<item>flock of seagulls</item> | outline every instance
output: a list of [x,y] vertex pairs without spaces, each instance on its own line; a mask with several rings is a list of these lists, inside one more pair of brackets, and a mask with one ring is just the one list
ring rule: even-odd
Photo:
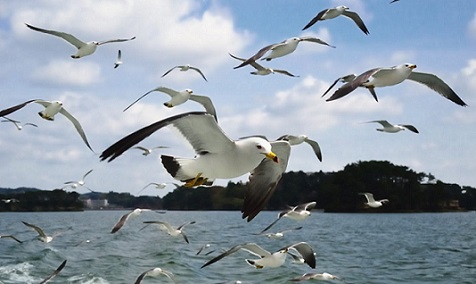
[[[284,135],[272,141],[261,135],[253,135],[234,140],[229,137],[218,123],[217,113],[211,99],[207,96],[195,95],[190,88],[179,91],[166,87],[160,86],[145,93],[123,110],[126,111],[143,98],[153,92],[161,92],[170,96],[170,100],[162,104],[170,109],[191,100],[203,105],[204,111],[185,112],[160,120],[133,132],[111,145],[100,154],[100,160],[111,162],[130,149],[140,149],[144,156],[150,155],[154,149],[167,148],[163,146],[148,148],[136,145],[163,127],[172,127],[178,130],[181,135],[194,148],[195,156],[190,158],[166,155],[161,155],[161,162],[167,172],[176,180],[182,182],[184,187],[211,186],[216,179],[230,179],[249,174],[249,183],[244,198],[242,210],[242,218],[251,221],[262,211],[273,194],[282,175],[286,169],[291,152],[291,147],[305,142],[310,145],[317,159],[322,162],[322,153],[318,143],[304,135]],[[337,78],[321,97],[325,97],[339,81],[343,83],[326,101],[338,100],[351,93],[359,87],[368,89],[374,99],[378,102],[375,88],[387,87],[399,84],[408,79],[426,86],[447,99],[460,106],[468,106],[440,77],[430,73],[415,72],[416,64],[405,63],[392,67],[374,68],[359,75],[351,74]],[[316,253],[307,242],[297,242],[270,253],[255,243],[245,243],[234,246],[203,264],[202,269],[242,249],[258,257],[257,259],[245,259],[248,264],[258,269],[279,267],[284,264],[288,253],[295,261],[303,263],[314,269],[316,265]],[[264,76],[277,73],[292,77],[299,77],[285,70],[268,68],[257,63],[258,60],[270,61],[293,53],[301,42],[312,42],[332,48],[336,47],[316,37],[304,36],[289,38],[281,42],[270,44],[260,49],[248,58],[243,58],[230,54],[228,55],[241,62],[234,69],[249,65],[255,69],[251,74]],[[35,123],[26,123],[22,125],[19,121],[6,117],[31,103],[40,104],[45,108],[38,113],[42,119],[53,121],[56,114],[60,113],[70,120],[86,146],[94,152],[79,121],[65,109],[62,102],[33,99],[0,111],[1,122],[9,122],[14,124],[18,130],[27,125],[38,127]],[[69,33],[45,29],[26,24],[29,29],[61,38],[74,46],[78,50],[70,57],[77,59],[93,54],[99,45],[131,41],[136,37],[84,42]],[[277,218],[259,234],[272,238],[283,238],[286,232],[302,230],[303,226],[274,233],[265,233],[282,218],[301,221],[309,217],[316,204],[314,201],[289,208],[279,213]],[[360,16],[344,5],[322,10],[304,26],[303,31],[319,22],[336,18],[342,16],[351,19],[365,35],[371,34]],[[170,236],[182,236],[186,243],[190,243],[183,231],[185,226],[192,225],[195,221],[187,222],[176,228],[167,221],[144,221],[145,226],[141,230],[150,225],[157,225]],[[368,123],[379,123],[383,128],[376,130],[389,133],[395,133],[406,129],[419,134],[415,126],[407,124],[391,124],[386,120],[373,120]],[[146,270],[138,276],[135,283],[140,283],[146,277],[167,276],[172,282],[177,283],[172,272],[157,267]],[[110,234],[117,233],[130,219],[150,210],[137,208],[121,216],[119,220],[113,227]],[[300,281],[313,279],[324,280],[340,279],[328,273],[307,273],[290,281]],[[199,68],[187,64],[174,66],[164,73],[162,78],[175,70],[196,72],[207,82],[207,78]],[[382,207],[389,199],[375,200],[372,193],[361,193],[367,200],[365,205],[374,208]],[[41,242],[50,243],[55,236],[46,235],[42,229],[35,225],[23,221],[23,224],[36,231]],[[85,185],[85,178],[94,170],[90,169],[79,181],[67,181],[64,185],[76,188]],[[113,68],[117,68],[123,64],[121,50],[119,50]],[[42,284],[59,273],[65,265],[65,260]],[[168,183],[149,183],[141,191],[152,184],[157,188],[164,188]],[[22,244],[15,236],[1,234],[0,238],[10,238]],[[211,246],[207,244],[198,251],[197,255]],[[181,187],[178,183],[173,183],[177,187]]]

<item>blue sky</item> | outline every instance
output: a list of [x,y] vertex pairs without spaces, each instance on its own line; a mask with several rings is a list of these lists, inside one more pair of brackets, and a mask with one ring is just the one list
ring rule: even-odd
[[[80,121],[93,148],[99,153],[116,141],[133,131],[168,116],[186,111],[201,110],[200,105],[190,102],[168,110],[161,104],[169,98],[163,93],[152,93],[123,114],[122,109],[144,93],[159,86],[180,90],[190,88],[197,94],[208,95],[214,101],[222,128],[232,139],[259,133],[273,139],[285,134],[305,134],[319,143],[323,153],[323,163],[318,162],[308,145],[293,146],[288,171],[339,171],[347,164],[362,160],[387,160],[398,165],[405,165],[416,171],[430,173],[445,182],[476,187],[476,126],[476,114],[473,109],[476,104],[476,1],[418,1],[402,0],[391,5],[386,1],[250,1],[115,1],[78,1],[73,5],[60,1],[4,1],[0,8],[0,97],[0,110],[30,99],[61,100],[66,108]],[[102,162],[87,149],[69,121],[59,115],[54,122],[42,120],[37,114],[43,107],[33,103],[9,116],[19,121],[36,123],[39,127],[19,131],[7,123],[0,124],[0,187],[28,186],[49,189],[60,187],[66,181],[79,179],[90,169],[94,169],[85,182],[89,187],[98,191],[136,192],[150,182],[173,182],[158,160],[160,153],[189,157],[195,153],[174,130],[162,129],[139,144],[148,147],[163,145],[170,147],[147,157],[132,149],[111,163]],[[416,71],[436,74],[451,86],[470,107],[460,107],[422,85],[407,80],[396,86],[377,89],[379,103],[375,102],[366,90],[358,90],[338,101],[326,102],[320,96],[336,78],[351,73],[359,74],[374,67],[388,67],[407,62],[417,64]],[[228,53],[247,58],[266,45],[301,35],[317,36],[336,47],[335,49],[307,42],[301,43],[293,54],[262,64],[277,69],[284,69],[301,77],[293,78],[281,75],[252,76],[250,67],[232,69],[238,64]],[[85,41],[137,36],[135,41],[102,45],[93,55],[76,60],[70,58],[75,48],[59,38],[29,30],[23,23],[71,33]],[[371,33],[365,36],[351,20],[342,17],[317,23],[303,33],[301,28],[321,10],[343,4],[359,14]],[[412,124],[420,130],[420,135],[407,131],[389,135],[375,131],[378,125],[363,122],[384,118],[393,123]],[[183,63],[199,67],[209,79],[207,83],[196,73],[175,71],[161,79],[162,74],[170,68]],[[122,50],[124,64],[115,70],[113,66],[118,49]],[[142,193],[163,196],[168,190],[147,189]],[[235,180],[248,180],[245,175]],[[228,180],[216,182],[225,185]]]

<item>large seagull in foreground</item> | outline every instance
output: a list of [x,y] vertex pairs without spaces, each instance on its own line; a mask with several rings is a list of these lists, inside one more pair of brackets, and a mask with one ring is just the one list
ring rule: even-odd
[[[335,91],[333,95],[325,101],[332,101],[344,97],[359,87],[364,87],[368,89],[376,101],[378,101],[374,88],[381,87],[392,86],[400,83],[407,79],[423,84],[444,97],[461,106],[466,106],[467,104],[441,79],[434,74],[417,72],[412,71],[416,68],[415,64],[407,63],[387,68],[375,68],[367,71],[358,76],[352,78],[352,74],[348,79],[348,82]],[[334,83],[341,79],[345,81],[343,76]]]
[[67,33],[39,28],[28,24],[26,24],[27,27],[35,31],[36,31],[56,36],[61,38],[73,45],[78,49],[76,54],[70,56],[75,59],[77,59],[94,53],[97,47],[103,44],[117,42],[122,42],[132,40],[136,38],[134,37],[126,39],[114,39],[103,41],[99,41],[84,42],[72,35]]
[[290,144],[285,141],[270,142],[260,137],[249,137],[237,140],[230,139],[221,129],[213,116],[205,112],[189,112],[176,115],[154,123],[132,133],[118,141],[102,152],[100,156],[101,160],[112,161],[124,152],[156,131],[166,126],[174,126],[191,145],[197,154],[194,158],[182,158],[165,155],[161,156],[162,163],[170,175],[176,179],[186,183],[185,186],[192,187],[203,185],[211,185],[215,179],[229,179],[238,177],[251,172],[249,185],[245,193],[242,217],[251,221],[264,207],[276,188],[277,184],[286,168],[290,152]]

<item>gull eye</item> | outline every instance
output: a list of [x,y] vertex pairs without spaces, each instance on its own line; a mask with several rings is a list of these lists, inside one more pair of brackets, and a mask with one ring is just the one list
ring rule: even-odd
[[259,145],[256,145],[257,150],[258,149],[262,149],[263,147],[262,146],[258,144]]

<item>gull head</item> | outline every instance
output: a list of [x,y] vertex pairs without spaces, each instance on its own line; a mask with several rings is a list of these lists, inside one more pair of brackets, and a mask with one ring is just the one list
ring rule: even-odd
[[342,11],[350,9],[348,7],[344,5],[339,5],[341,6],[337,6],[336,9]]
[[185,92],[191,94],[193,93],[193,90],[189,89],[185,89]]
[[410,63],[406,63],[402,65],[404,66],[402,67],[407,68],[412,70],[417,67],[415,64]]

